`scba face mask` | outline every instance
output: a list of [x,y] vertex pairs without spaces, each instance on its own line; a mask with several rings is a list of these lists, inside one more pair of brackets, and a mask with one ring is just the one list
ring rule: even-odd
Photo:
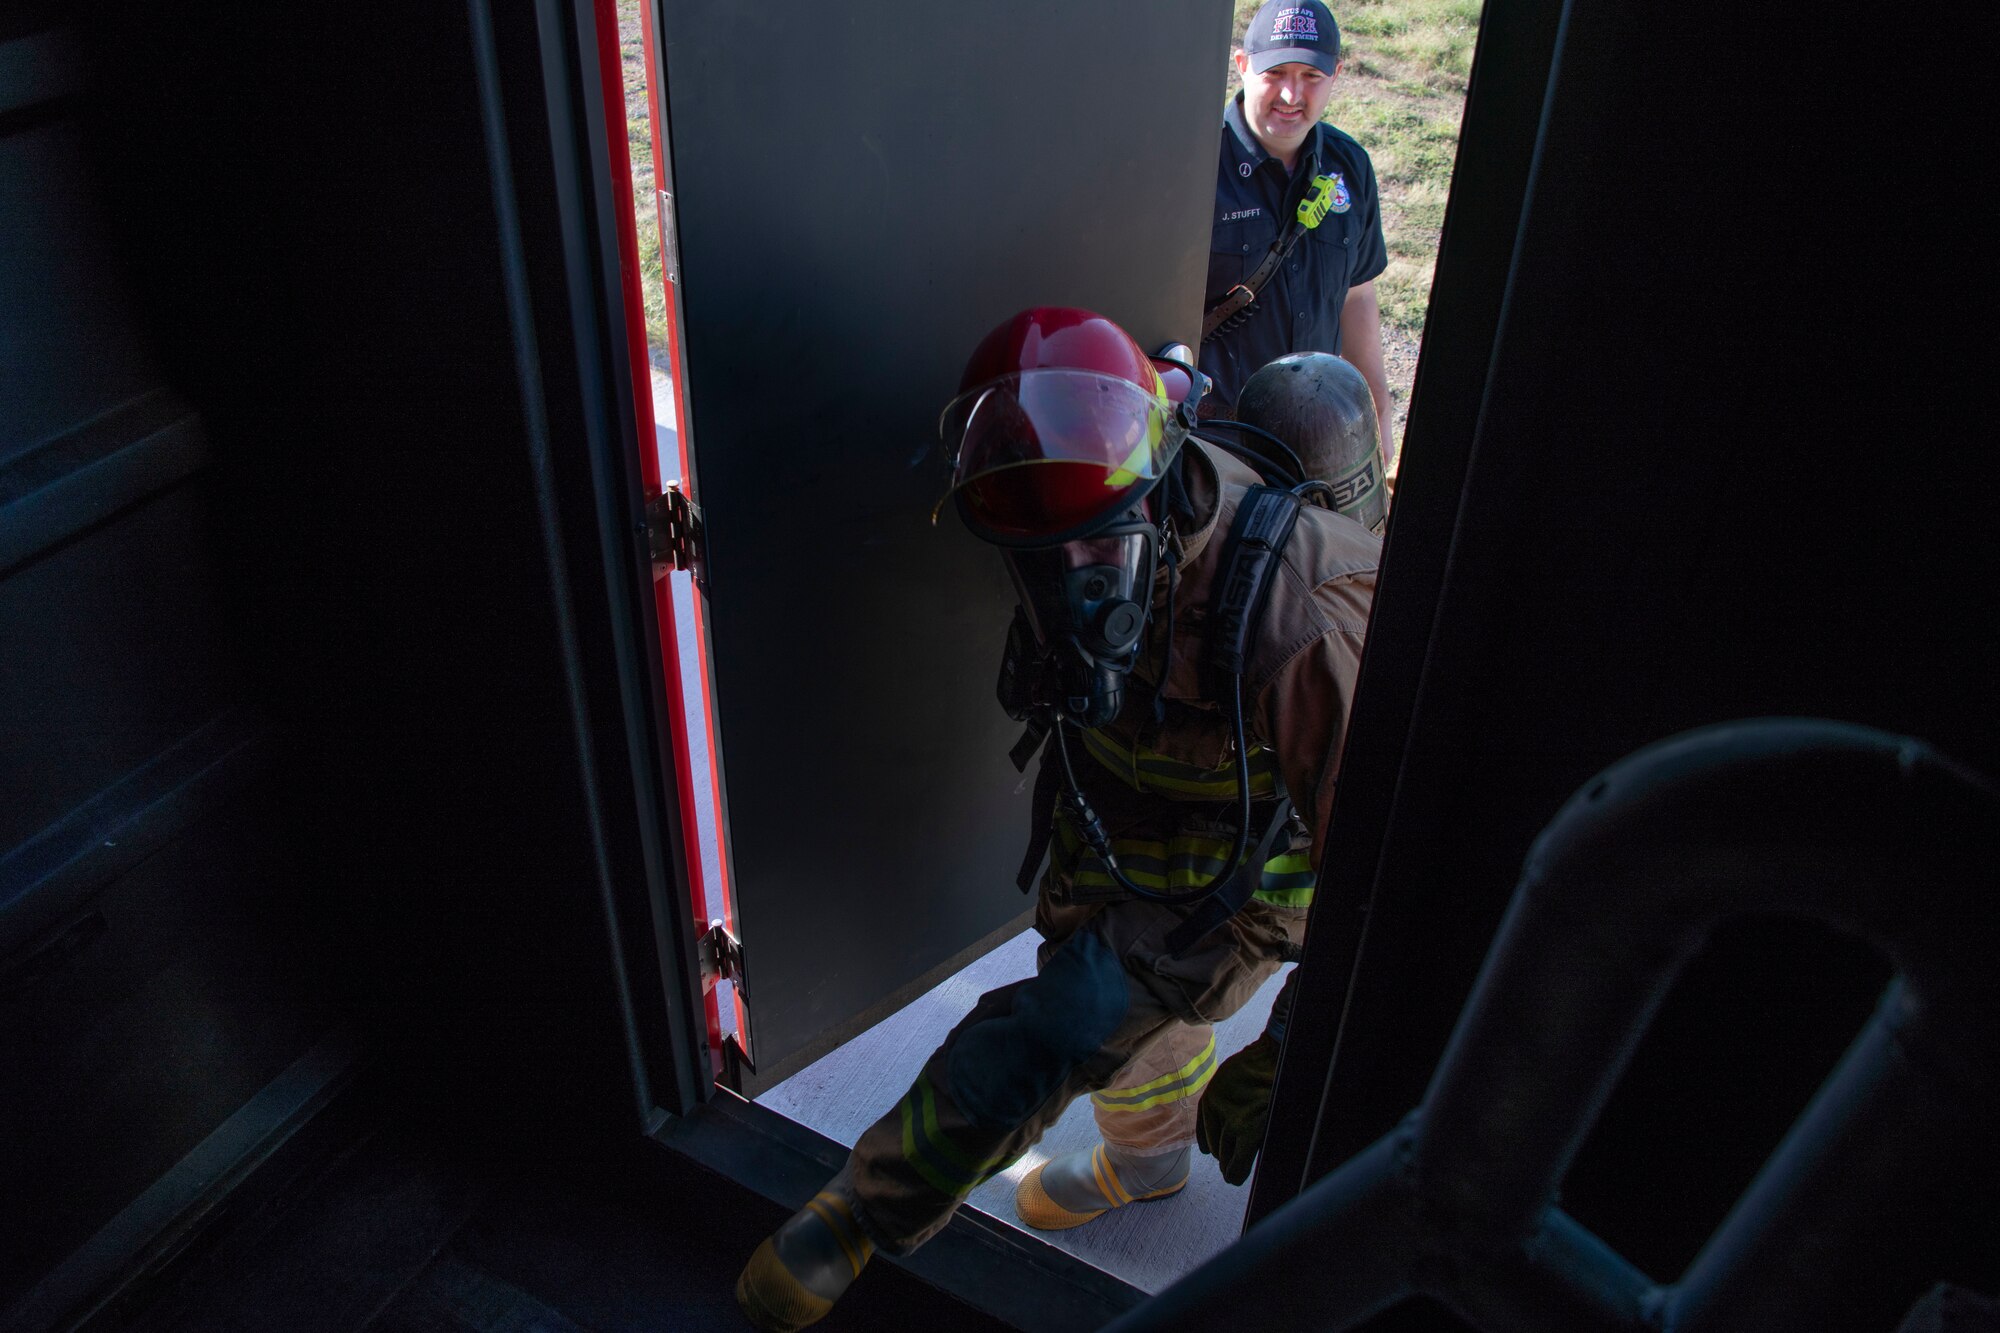
[[1048,549],[1008,551],[1004,556],[1019,599],[1019,611],[1011,628],[999,686],[1000,701],[1012,718],[1025,721],[1047,709],[1079,727],[1099,727],[1115,718],[1123,704],[1125,684],[1142,648],[1148,621],[1153,577],[1159,561],[1160,534],[1141,509],[1097,535]]

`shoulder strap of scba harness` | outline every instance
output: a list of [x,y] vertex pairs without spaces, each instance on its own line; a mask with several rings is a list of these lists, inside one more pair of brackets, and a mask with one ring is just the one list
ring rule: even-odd
[[1304,501],[1287,489],[1259,483],[1248,488],[1240,501],[1219,556],[1220,568],[1210,611],[1210,624],[1205,647],[1208,688],[1219,699],[1246,667],[1250,635],[1263,609],[1285,545],[1297,521]]
[[[1287,489],[1261,484],[1250,487],[1243,495],[1221,551],[1205,647],[1205,667],[1211,696],[1222,700],[1239,691],[1252,637],[1304,501]],[[1293,807],[1280,779],[1280,799],[1254,853],[1245,857],[1229,882],[1202,902],[1165,939],[1169,954],[1180,955],[1240,911],[1253,895]]]

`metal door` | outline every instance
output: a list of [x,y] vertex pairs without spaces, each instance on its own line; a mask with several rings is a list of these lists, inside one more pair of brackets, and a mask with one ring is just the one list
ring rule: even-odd
[[784,1075],[936,977],[978,944],[1023,926],[1029,904],[1012,885],[1028,824],[1028,787],[1005,758],[1016,734],[991,694],[1011,595],[994,553],[930,513],[945,480],[933,447],[935,422],[974,343],[997,322],[1030,304],[1078,304],[1117,319],[1149,347],[1196,336],[1229,36],[1227,8],[1206,0],[1119,0],[951,8],[902,0],[859,7],[777,0],[753,8],[688,0],[648,6],[660,86],[662,183],[672,166],[668,244],[677,261],[682,444],[705,531],[703,633],[728,886],[739,936],[755,1087]]

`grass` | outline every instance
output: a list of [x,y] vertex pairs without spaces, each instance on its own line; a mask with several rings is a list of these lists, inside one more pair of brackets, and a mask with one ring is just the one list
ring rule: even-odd
[[643,0],[617,0],[629,151],[631,160],[648,345],[655,363],[664,365],[667,336],[666,290],[662,278],[662,267],[641,23],[643,19]]
[[[1383,222],[1390,265],[1375,283],[1383,314],[1385,363],[1398,412],[1391,434],[1401,435],[1428,298],[1483,0],[1342,0],[1334,9],[1342,30],[1344,67],[1324,118],[1359,140],[1372,156],[1381,190]],[[627,110],[649,342],[660,359],[666,343],[666,318],[643,60],[641,0],[618,0]],[[1239,36],[1260,0],[1231,0],[1233,32]],[[1241,84],[1230,66],[1229,94]]]

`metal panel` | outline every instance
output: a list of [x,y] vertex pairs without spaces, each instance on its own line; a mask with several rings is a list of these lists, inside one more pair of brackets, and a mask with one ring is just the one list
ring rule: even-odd
[[213,569],[203,542],[210,496],[199,479],[135,508],[0,580],[0,623],[22,628],[0,644],[0,715],[6,716],[6,759],[0,765],[0,846],[12,847],[32,837],[232,704],[236,667],[221,644]]
[[663,6],[665,78],[678,218],[694,484],[707,521],[714,698],[757,1059],[762,1072],[1022,911],[1012,880],[1028,820],[1027,793],[1004,756],[1015,736],[990,693],[1010,596],[998,560],[955,527],[926,521],[944,479],[930,452],[935,420],[977,338],[1019,307],[1080,304],[1120,320],[1145,344],[1193,339],[1197,327],[1228,34],[1227,7],[1191,0],[941,9],[905,1],[853,11],[791,0],[750,10],[710,2]]
[[[1325,964],[1338,942],[1323,892],[1301,973],[1301,1006],[1346,1019],[1310,1065],[1289,1045],[1271,1132],[1310,1181],[1365,1148],[1421,1097],[1534,831],[1597,768],[1644,742],[1704,723],[1760,715],[1818,714],[1915,735],[1991,771],[2000,752],[1990,575],[1997,553],[1991,451],[1945,443],[1978,438],[1991,409],[1980,347],[1882,333],[1966,325],[1991,311],[1990,281],[1972,271],[1943,284],[1870,283],[1876,258],[1976,248],[1979,231],[1949,172],[1976,135],[1947,105],[1980,49],[1967,30],[1936,24],[1870,74],[1892,112],[1856,120],[1815,69],[1837,58],[1837,38],[1740,5],[1662,10],[1571,0],[1547,94],[1533,183],[1483,384],[1470,456],[1424,451],[1419,429],[1434,406],[1464,421],[1465,401],[1416,399],[1406,494],[1464,482],[1456,512],[1398,509],[1370,646],[1423,673],[1403,738],[1375,741],[1366,769],[1347,767],[1328,860],[1372,888],[1365,960],[1354,982]],[[1881,982],[1872,959],[1799,923],[1764,920],[1717,940],[1675,991],[1565,1185],[1566,1208],[1651,1273],[1684,1265],[1826,1071]],[[1860,163],[1894,159],[1900,188],[1879,206],[1830,207],[1815,191]],[[1451,545],[1434,612],[1403,600],[1401,554],[1420,541]],[[1446,234],[1433,330],[1462,348],[1478,308],[1445,284],[1459,236]],[[1394,698],[1362,685],[1354,731],[1375,730]],[[1483,111],[1475,85],[1468,128]]]
[[[164,375],[155,335],[128,286],[118,219],[86,113],[103,101],[67,29],[0,39],[0,745],[0,1145],[0,1326],[47,1327],[51,1321],[9,1306],[58,1266],[87,1290],[153,1238],[169,1208],[135,1208],[159,1181],[323,1033],[329,1021],[284,873],[291,848],[271,831],[259,791],[270,775],[252,759],[263,731],[235,642],[216,528],[229,519],[227,487],[218,488],[207,426]],[[211,1163],[186,1177],[211,1186],[220,1176]]]
[[[156,386],[157,370],[130,317],[115,265],[106,262],[106,228],[92,195],[95,184],[77,164],[82,152],[80,131],[70,120],[52,120],[0,136],[0,218],[6,221],[5,261],[0,269],[0,377],[0,462]],[[0,43],[0,67],[21,78],[35,68],[36,57],[57,49],[54,33]],[[27,98],[30,93],[11,87],[0,92],[9,101]]]
[[324,1034],[331,1021],[316,993],[324,990],[308,936],[294,932],[296,909],[276,887],[285,851],[252,844],[243,833],[258,817],[251,803],[218,804],[213,815],[101,889],[40,955],[15,956],[0,977],[0,1065],[9,1072],[0,1093],[0,1128],[9,1151],[0,1161],[0,1196],[10,1201],[0,1220],[0,1312],[126,1208]]

